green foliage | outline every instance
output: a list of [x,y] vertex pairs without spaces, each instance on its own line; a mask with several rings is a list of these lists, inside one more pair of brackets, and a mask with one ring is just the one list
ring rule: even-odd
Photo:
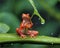
[[15,31],[17,27],[19,27],[20,22],[19,21],[15,15],[11,13],[3,12],[1,12],[0,15],[0,22],[7,24],[10,28],[9,32],[7,33],[14,33],[12,32],[16,33],[16,31]]
[[3,23],[0,23],[0,33],[7,33],[10,29],[11,28],[7,25]]

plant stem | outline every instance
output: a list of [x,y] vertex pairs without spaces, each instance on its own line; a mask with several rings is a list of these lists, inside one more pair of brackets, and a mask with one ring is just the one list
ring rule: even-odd
[[18,41],[16,42],[23,43],[21,42],[26,43],[33,43],[40,44],[38,43],[42,44],[40,43],[49,44],[47,43],[52,44],[60,44],[60,38],[51,37],[47,36],[38,36],[34,38],[30,38],[28,35],[26,38],[22,38],[20,37],[16,34],[0,34],[0,43],[4,43],[7,42],[5,43],[9,42],[13,42]]
[[37,9],[33,1],[34,0],[29,0],[29,1],[34,9],[34,12],[32,16],[33,18],[33,15],[37,15],[39,18],[40,20],[41,18],[41,24],[45,24],[45,20],[42,18]]

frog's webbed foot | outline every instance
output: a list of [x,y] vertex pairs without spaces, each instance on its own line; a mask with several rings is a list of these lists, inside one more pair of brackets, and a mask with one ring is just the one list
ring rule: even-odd
[[32,38],[36,37],[38,35],[38,31],[32,30],[28,30],[27,34]]
[[23,38],[26,38],[26,35],[23,34],[19,35]]
[[16,28],[16,32],[19,33],[17,34],[23,38],[26,38],[26,35],[22,32],[23,31],[18,28]]

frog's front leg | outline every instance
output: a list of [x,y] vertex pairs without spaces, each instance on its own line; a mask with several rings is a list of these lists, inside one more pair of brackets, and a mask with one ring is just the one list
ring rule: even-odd
[[26,38],[26,36],[23,31],[24,30],[20,30],[20,28],[16,28],[16,32],[19,33],[17,34],[23,38]]

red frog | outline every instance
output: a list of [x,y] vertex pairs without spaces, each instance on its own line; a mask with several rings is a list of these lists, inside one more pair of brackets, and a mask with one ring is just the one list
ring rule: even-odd
[[28,29],[32,28],[33,24],[29,15],[30,14],[22,14],[22,19],[23,19],[21,23],[19,28],[16,28],[16,32],[23,38],[25,38],[27,34],[28,35],[31,37],[35,37],[38,33],[38,31],[30,30]]

